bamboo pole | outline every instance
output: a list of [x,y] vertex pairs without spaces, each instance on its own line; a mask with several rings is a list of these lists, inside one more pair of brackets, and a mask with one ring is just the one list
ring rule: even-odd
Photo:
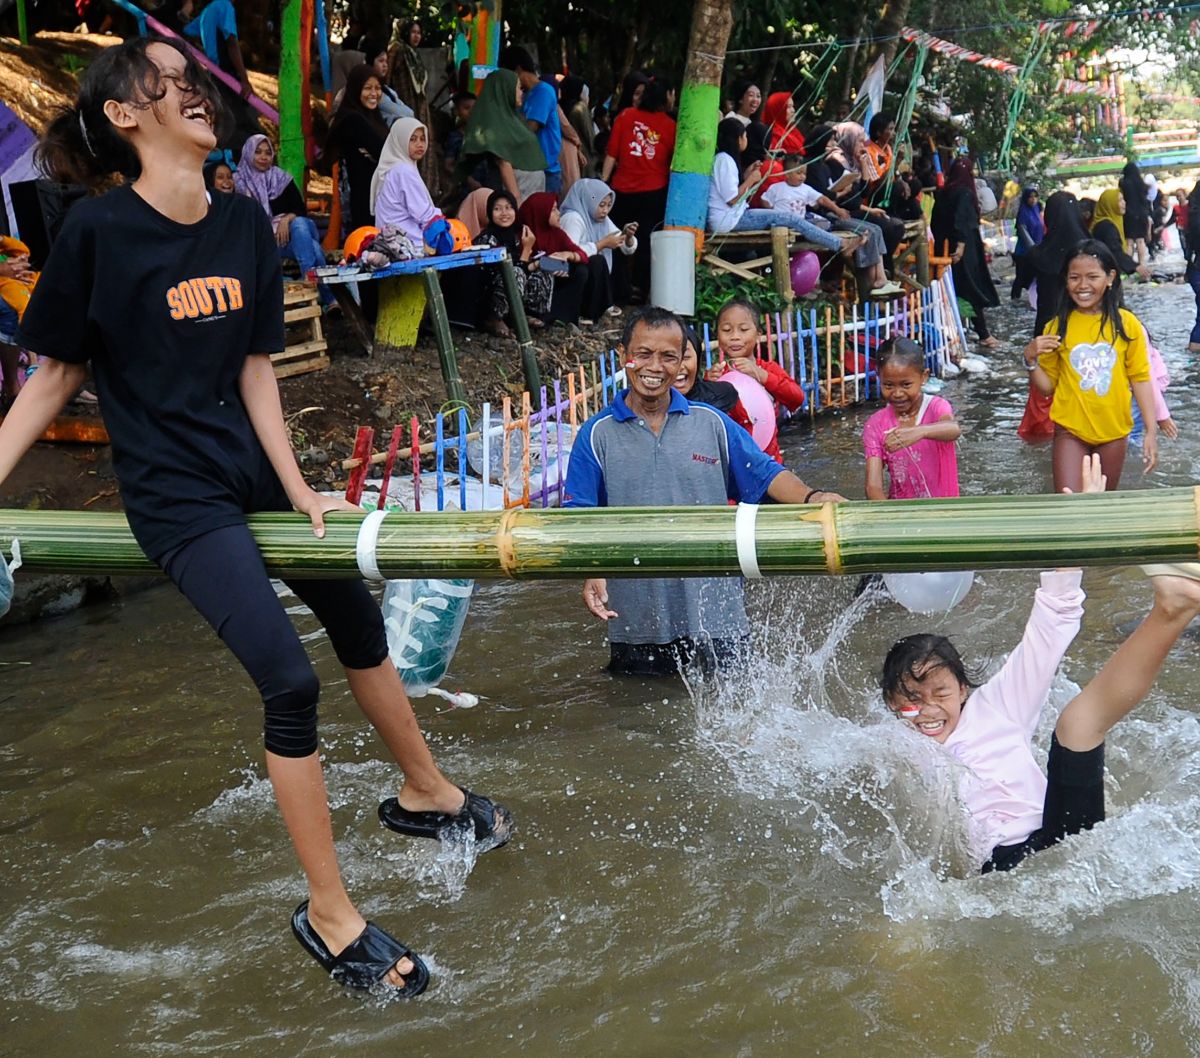
[[[954,499],[763,506],[758,511],[753,535],[759,567],[766,576],[1002,568],[1046,568],[1064,565],[1105,566],[1200,559],[1200,487],[1076,496],[988,496]],[[618,577],[737,575],[740,571],[733,507],[675,507],[671,508],[514,509],[492,512],[388,513],[379,531],[378,566],[387,578],[441,576],[464,578],[566,579],[602,575]],[[26,571],[113,575],[157,573],[138,547],[121,513],[0,510],[0,551],[10,552],[12,539],[19,539]],[[250,515],[249,524],[272,574],[316,578],[359,577],[356,549],[361,516],[337,513],[326,516],[327,537],[317,541],[306,518],[293,513]]]

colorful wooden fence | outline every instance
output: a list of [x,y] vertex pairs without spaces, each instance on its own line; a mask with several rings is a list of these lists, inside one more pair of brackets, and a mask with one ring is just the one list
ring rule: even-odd
[[[414,510],[478,510],[557,506],[562,499],[569,448],[578,426],[610,402],[625,383],[616,350],[611,350],[540,389],[537,413],[530,392],[521,394],[518,415],[511,398],[505,398],[498,413],[486,402],[473,430],[465,408],[436,415],[431,430],[413,417],[407,425],[394,427],[386,450],[374,452],[375,430],[360,427],[353,456],[341,465],[349,474],[346,497],[369,508],[387,496],[387,505]],[[758,356],[779,362],[805,391],[806,403],[800,414],[815,418],[819,412],[880,398],[879,382],[875,364],[879,347],[892,336],[906,336],[921,344],[932,376],[942,376],[945,365],[966,354],[966,339],[949,268],[930,287],[889,303],[865,303],[849,308],[802,309],[768,315],[762,322]],[[709,324],[701,327],[702,359],[706,370],[721,358]],[[381,467],[378,482],[371,474]]]

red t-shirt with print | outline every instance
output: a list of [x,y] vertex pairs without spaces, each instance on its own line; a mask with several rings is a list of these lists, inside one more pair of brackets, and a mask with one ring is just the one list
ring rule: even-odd
[[671,162],[676,138],[676,122],[665,113],[649,112],[634,108],[626,108],[615,118],[606,149],[607,155],[615,159],[617,166],[610,183],[616,193],[641,193],[660,190],[669,184]]

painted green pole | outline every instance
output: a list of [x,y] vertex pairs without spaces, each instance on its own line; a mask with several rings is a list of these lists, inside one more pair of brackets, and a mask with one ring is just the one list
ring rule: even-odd
[[[1087,495],[985,496],[931,500],[722,507],[551,509],[432,513],[390,512],[384,515],[327,514],[325,538],[315,539],[308,518],[298,514],[251,514],[249,524],[270,573],[315,578],[356,578],[374,566],[385,578],[440,577],[553,580],[603,576],[628,578],[742,575],[780,576],[885,572],[1109,566],[1162,562],[1196,562],[1200,557],[1200,487]],[[11,553],[13,539],[19,539],[24,571],[108,575],[159,573],[140,551],[121,513],[0,510],[0,553]]]
[[673,157],[664,224],[664,228],[690,230],[695,234],[698,247],[702,242],[706,219],[708,186],[716,147],[716,127],[720,116],[721,84],[725,53],[732,27],[732,0],[695,0],[677,126],[675,151]]
[[26,0],[17,0],[17,4],[18,38],[21,45],[29,45],[29,39],[26,6]]
[[308,47],[308,41],[301,41],[301,5],[312,0],[284,0],[281,21],[281,47],[279,81],[279,166],[291,174],[298,188],[303,190],[306,164],[304,137],[302,123],[302,107],[305,101],[306,86],[302,84],[301,47]]

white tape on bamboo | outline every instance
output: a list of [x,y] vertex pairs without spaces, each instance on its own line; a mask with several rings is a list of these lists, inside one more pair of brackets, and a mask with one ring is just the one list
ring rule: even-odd
[[738,561],[743,576],[749,579],[761,579],[762,575],[758,561],[756,540],[755,536],[757,515],[759,508],[758,504],[738,503],[735,519],[735,541]]
[[377,556],[378,539],[383,521],[388,512],[384,510],[376,510],[367,514],[360,525],[356,542],[356,557],[359,570],[364,580],[380,582],[386,580],[378,567]]

